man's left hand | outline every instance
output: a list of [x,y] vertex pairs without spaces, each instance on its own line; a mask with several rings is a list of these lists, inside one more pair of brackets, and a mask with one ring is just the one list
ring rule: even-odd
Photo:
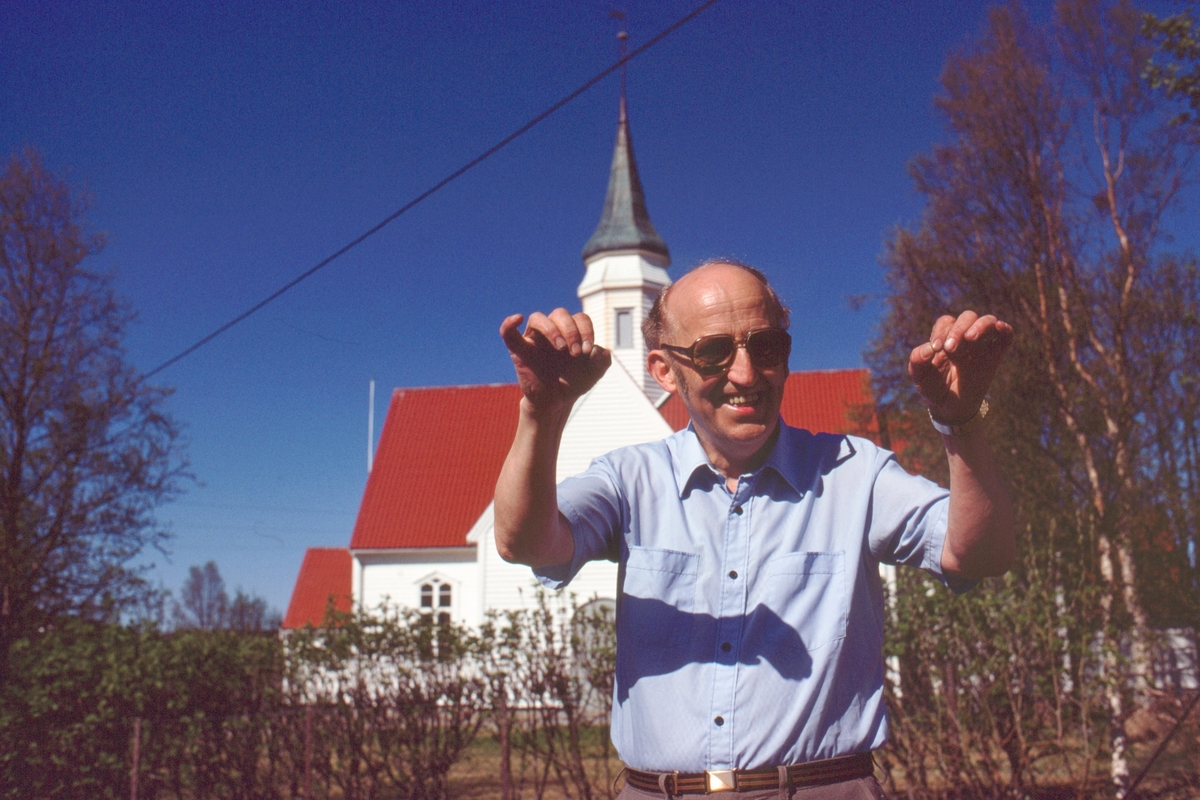
[[980,316],[968,310],[955,317],[947,315],[938,319],[933,327],[929,341],[913,349],[910,356],[909,373],[935,419],[946,424],[955,425],[965,423],[975,415],[992,383],[999,366],[1013,342],[1013,328],[993,315]]

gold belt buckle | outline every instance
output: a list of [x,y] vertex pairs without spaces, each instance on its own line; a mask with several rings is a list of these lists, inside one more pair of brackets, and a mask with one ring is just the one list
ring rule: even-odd
[[736,791],[736,776],[734,770],[705,770],[708,793],[714,793],[732,791]]

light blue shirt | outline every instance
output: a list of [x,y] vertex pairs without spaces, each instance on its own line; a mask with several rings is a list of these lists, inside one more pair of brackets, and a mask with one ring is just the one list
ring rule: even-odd
[[904,472],[891,453],[864,439],[792,429],[784,427],[765,465],[740,480],[735,494],[711,465],[691,426],[662,441],[620,449],[595,460],[585,472],[558,485],[558,502],[574,533],[575,553],[572,563],[534,571],[548,588],[564,587],[586,561],[605,558],[618,561],[617,663],[611,727],[613,743],[626,765],[643,770],[688,772],[792,764],[870,750],[885,743],[883,632],[885,614],[879,562],[919,566],[960,591],[972,584],[943,577],[939,563],[945,535],[948,492],[930,481]]

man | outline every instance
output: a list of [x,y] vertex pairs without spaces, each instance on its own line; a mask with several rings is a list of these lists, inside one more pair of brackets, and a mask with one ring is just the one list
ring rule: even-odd
[[814,434],[784,425],[779,417],[790,349],[788,314],[760,272],[744,265],[718,262],[702,265],[662,292],[645,324],[649,372],[666,391],[679,394],[692,420],[689,428],[663,441],[619,450],[597,459],[584,474],[554,485],[558,444],[572,406],[605,372],[612,357],[594,343],[591,320],[562,310],[532,316],[523,335],[518,314],[500,326],[524,393],[515,439],[498,481],[494,508],[497,549],[505,559],[531,565],[546,585],[564,586],[587,559],[614,558],[619,566],[617,674],[612,723],[613,742],[629,768],[622,799],[734,790],[730,797],[787,797],[803,786],[806,798],[882,797],[869,753],[886,741],[882,650],[883,603],[879,562],[918,565],[960,592],[978,578],[1005,573],[1015,554],[1010,505],[983,435],[984,396],[1014,335],[1009,324],[970,312],[936,321],[929,341],[912,350],[909,371],[945,441],[951,476],[950,492],[901,470],[891,454],[860,438]]

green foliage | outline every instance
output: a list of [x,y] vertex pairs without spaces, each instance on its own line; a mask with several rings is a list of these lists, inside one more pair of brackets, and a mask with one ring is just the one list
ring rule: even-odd
[[235,630],[179,629],[166,633],[151,625],[116,625],[68,615],[16,642],[11,650],[12,679],[0,687],[0,798],[129,798],[137,732],[139,798],[300,798],[310,789],[312,798],[449,798],[448,773],[487,725],[513,733],[504,751],[519,761],[509,785],[533,788],[538,797],[551,785],[570,797],[607,796],[612,777],[607,729],[615,655],[612,607],[593,604],[578,611],[570,599],[539,594],[536,609],[495,619],[478,632],[413,611],[329,612],[325,627],[279,635]]
[[142,797],[167,789],[179,797],[183,787],[204,787],[218,797],[269,797],[261,790],[272,782],[263,778],[259,761],[264,739],[270,732],[270,712],[280,708],[283,650],[273,636],[201,631],[164,634],[151,627],[135,628],[66,617],[32,637],[20,640],[12,650],[12,675],[0,695],[0,797],[27,798],[128,797],[135,719],[142,719],[140,748]]
[[1162,17],[1147,13],[1144,18],[1144,32],[1158,44],[1159,50],[1154,59],[1147,67],[1146,74],[1152,86],[1164,90],[1168,96],[1186,99],[1190,110],[1181,112],[1176,118],[1178,122],[1195,124],[1200,107],[1200,39],[1193,12],[1195,5],[1194,0],[1189,0],[1187,9],[1178,14]]

